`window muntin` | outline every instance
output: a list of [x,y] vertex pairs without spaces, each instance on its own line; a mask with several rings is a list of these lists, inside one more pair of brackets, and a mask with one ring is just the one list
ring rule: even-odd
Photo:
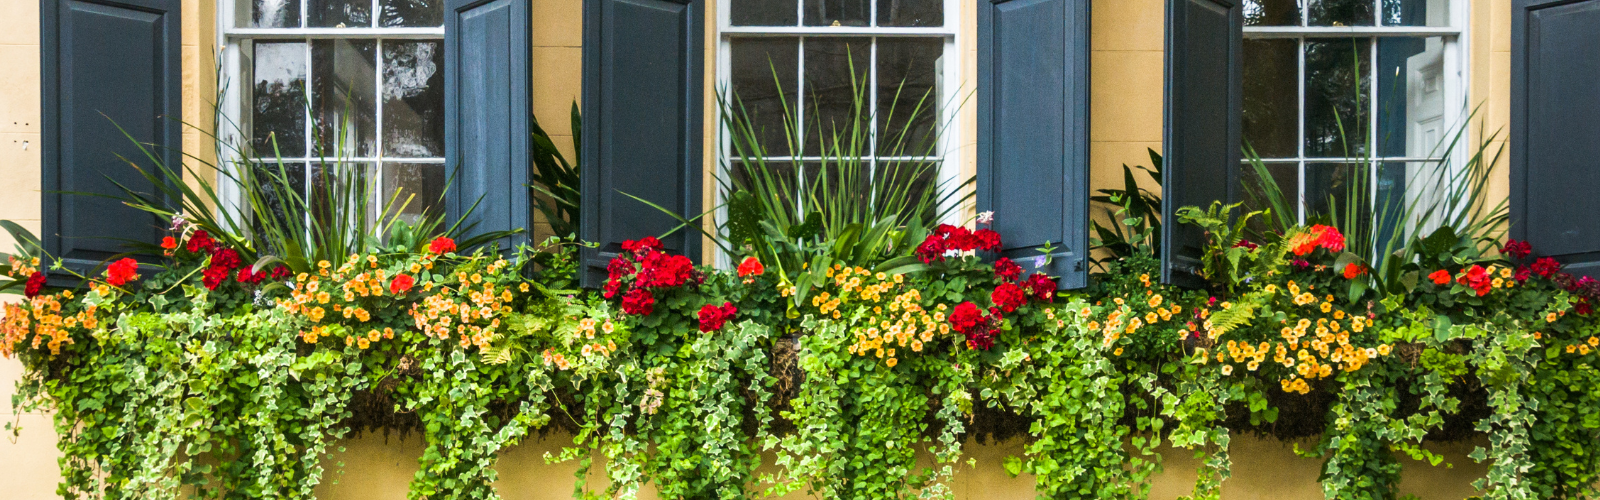
[[275,166],[280,157],[289,176],[311,193],[324,188],[322,172],[336,164],[361,170],[373,189],[373,201],[367,208],[375,218],[382,203],[398,194],[399,201],[414,196],[401,212],[402,218],[414,221],[424,213],[443,209],[432,206],[445,188],[443,0],[239,0],[219,3],[226,82],[230,82],[222,103],[225,119],[238,128],[236,141],[250,146],[257,161]]
[[[1243,133],[1246,141],[1264,161],[1284,194],[1295,193],[1301,201],[1298,215],[1303,222],[1307,213],[1327,213],[1330,194],[1336,203],[1343,203],[1347,187],[1361,177],[1370,179],[1371,203],[1393,206],[1426,194],[1405,187],[1427,177],[1445,157],[1449,131],[1460,123],[1463,102],[1462,9],[1451,0],[1245,0]],[[1244,178],[1254,179],[1254,170],[1246,164]]]
[[[952,185],[956,174],[945,159],[950,153],[959,80],[956,43],[957,0],[730,0],[719,11],[720,38],[718,87],[737,94],[760,132],[768,163],[793,163],[801,182],[814,177],[825,148],[817,123],[832,124],[851,116],[852,76],[866,85],[867,103],[875,118],[868,125],[872,137],[892,137],[905,131],[909,139],[903,151],[890,151],[890,141],[879,141],[868,151],[873,172],[888,171],[888,165],[910,162],[937,163],[932,181]],[[800,152],[790,146],[785,116],[806,125],[800,132]],[[724,132],[721,151],[724,159],[733,156]],[[907,118],[919,102],[922,108],[914,121]],[[728,161],[734,171],[726,175],[740,175],[738,161]]]

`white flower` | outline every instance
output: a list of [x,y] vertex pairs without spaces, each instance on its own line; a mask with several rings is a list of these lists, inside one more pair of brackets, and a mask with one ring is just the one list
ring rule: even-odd
[[977,223],[982,224],[991,224],[994,219],[994,211],[986,211],[978,214],[977,217]]

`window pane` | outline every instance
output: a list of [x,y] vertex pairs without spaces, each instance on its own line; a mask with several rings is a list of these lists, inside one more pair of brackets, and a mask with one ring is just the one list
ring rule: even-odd
[[1383,24],[1389,26],[1421,26],[1442,27],[1450,25],[1450,14],[1449,10],[1450,0],[1383,0]]
[[306,124],[306,105],[305,84],[307,65],[306,44],[301,42],[275,43],[255,43],[252,67],[253,77],[251,125],[252,145],[258,157],[275,157],[275,150],[285,157],[301,157],[306,154],[305,130]]
[[[1410,185],[1412,181],[1423,181],[1433,172],[1437,164],[1390,162],[1380,165],[1377,181],[1377,196],[1374,204],[1379,230],[1379,237],[1376,243],[1382,248],[1396,231],[1403,229],[1406,235],[1412,232],[1411,224],[1401,227],[1401,216],[1418,201],[1415,196],[1438,192],[1434,190],[1422,190]],[[1420,206],[1421,211],[1426,211],[1426,206]]]
[[376,146],[376,82],[374,72],[376,42],[371,40],[313,40],[312,45],[312,86],[317,145],[313,155],[344,158],[375,155]]
[[859,92],[864,94],[869,74],[867,65],[870,59],[871,39],[864,37],[827,37],[804,39],[805,107],[804,111],[806,127],[804,154],[808,156],[822,155],[827,150],[851,148],[851,134],[854,127],[868,127],[857,120],[866,120],[871,110],[864,109],[856,114],[853,104]]
[[[799,186],[797,174],[799,163],[787,160],[775,161],[756,161],[746,162],[735,159],[731,163],[728,174],[734,191],[747,191],[764,203],[771,202],[780,207],[793,207],[799,190]],[[763,200],[772,197],[777,200]]]
[[1244,87],[1243,134],[1247,145],[1254,148],[1257,154],[1264,158],[1296,157],[1297,152],[1299,110],[1298,101],[1298,60],[1299,42],[1295,40],[1265,39],[1246,39],[1244,43]]
[[308,24],[312,27],[343,27],[350,28],[371,26],[371,0],[308,0]]
[[797,26],[797,0],[732,0],[730,6],[730,22],[736,26]]
[[867,26],[870,19],[870,9],[868,0],[805,0],[804,16],[805,26]]
[[1297,0],[1245,0],[1244,7],[1245,22],[1247,26],[1299,26],[1301,17]]
[[[1294,212],[1286,215],[1292,220],[1297,218],[1301,209],[1301,201],[1299,191],[1299,168],[1298,163],[1263,162],[1269,175],[1268,184],[1264,183],[1253,165],[1245,164],[1241,166],[1242,195],[1245,209],[1251,211],[1263,211],[1272,208],[1271,197],[1267,186],[1275,186],[1283,201]],[[1261,230],[1268,228],[1270,221],[1259,217],[1251,221],[1252,227]],[[1279,214],[1272,214],[1272,218],[1277,218]]]
[[406,157],[443,157],[444,119],[444,53],[441,41],[395,41],[383,41],[383,103],[384,153],[389,156]]
[[1370,194],[1371,186],[1367,178],[1368,164],[1348,163],[1307,163],[1305,171],[1305,188],[1306,218],[1308,223],[1314,220],[1325,223],[1329,220],[1343,221],[1350,220],[1347,214],[1352,210],[1356,211],[1354,220],[1371,220]]
[[1378,41],[1378,93],[1380,100],[1378,110],[1378,139],[1380,155],[1394,157],[1436,157],[1440,154],[1439,147],[1449,133],[1445,122],[1444,61],[1444,40],[1440,37],[1423,38],[1383,38]]
[[[872,186],[876,204],[895,203],[910,207],[921,203],[925,197],[935,197],[939,194],[934,189],[938,183],[939,164],[935,162],[880,161],[876,164]],[[930,210],[921,214],[925,220],[935,220],[937,207],[929,206]],[[933,205],[938,201],[932,198],[929,204]],[[905,210],[893,210],[902,214]]]
[[902,27],[940,27],[944,25],[943,4],[942,0],[877,0],[877,25],[881,26]]
[[[748,125],[766,156],[788,156],[792,154],[790,136],[785,124],[792,122],[793,109],[799,103],[795,90],[798,86],[797,79],[799,38],[736,38],[731,40],[731,88],[736,109],[746,113],[752,122]],[[730,154],[737,157],[741,154],[738,149],[731,149]],[[761,152],[747,151],[750,156],[762,156]]]
[[439,163],[407,164],[386,163],[384,167],[380,202],[389,208],[384,220],[396,217],[412,225],[420,220],[424,214],[435,216],[442,214],[444,209],[440,202],[443,196],[443,191],[446,181],[445,166]]
[[1368,121],[1370,102],[1370,39],[1306,41],[1305,154],[1309,157],[1360,157],[1365,155],[1368,141]]
[[437,27],[443,25],[443,0],[382,0],[380,7],[380,15],[379,24],[383,27]]
[[310,191],[310,203],[313,223],[325,228],[340,227],[349,227],[351,221],[358,215],[371,219],[375,214],[377,197],[373,190],[372,163],[331,162],[327,163],[313,164]]
[[[256,181],[255,194],[261,197],[272,218],[276,221],[276,231],[283,231],[303,227],[305,214],[300,204],[306,194],[306,165],[302,162],[289,162],[263,161],[251,163]],[[265,223],[266,218],[257,213],[252,219],[252,226],[256,235],[268,234]],[[268,251],[284,251],[275,248]]]
[[1374,8],[1375,4],[1373,0],[1309,0],[1308,15],[1308,24],[1314,26],[1372,26],[1375,22]]
[[300,0],[238,0],[239,24],[257,28],[299,28],[301,19]]
[[877,117],[879,130],[877,145],[878,154],[886,156],[932,156],[937,154],[940,96],[938,84],[942,70],[943,39],[895,38],[879,38],[878,43]]

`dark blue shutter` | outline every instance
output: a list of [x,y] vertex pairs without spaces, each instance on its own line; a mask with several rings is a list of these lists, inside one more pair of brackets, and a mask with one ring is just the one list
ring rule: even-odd
[[1188,286],[1199,286],[1200,260],[1206,240],[1204,232],[1194,225],[1177,223],[1176,209],[1187,206],[1208,207],[1213,201],[1229,202],[1238,198],[1241,159],[1242,67],[1241,63],[1243,18],[1240,0],[1170,0],[1167,7],[1163,192],[1163,281]]
[[620,241],[660,235],[667,250],[699,260],[701,235],[693,228],[678,228],[679,220],[629,196],[646,199],[687,219],[699,214],[701,198],[704,0],[584,0],[582,175],[581,238],[600,247],[583,250],[585,286],[598,286],[604,278],[605,264],[620,251]]
[[[447,204],[451,222],[471,211],[461,226],[471,228],[470,235],[531,228],[528,173],[531,163],[531,79],[530,8],[527,0],[448,0],[446,4],[446,156],[449,174],[454,176],[449,188]],[[499,241],[503,251],[527,240],[527,232],[517,237]]]
[[1063,288],[1080,288],[1087,285],[1088,223],[1089,72],[1090,2],[1086,0],[979,0],[978,27],[978,114],[977,193],[978,211],[995,211],[994,229],[1004,235],[1004,255],[1027,265],[1048,242],[1057,248],[1047,273],[1060,276]]
[[128,195],[118,184],[148,196],[160,193],[128,160],[148,169],[156,167],[132,140],[148,144],[152,153],[175,171],[181,171],[181,69],[179,0],[45,0],[41,2],[42,110],[42,242],[46,250],[79,272],[87,272],[108,258],[135,250],[139,244],[157,245],[168,222],[105,196],[121,198]]
[[1513,8],[1511,107],[1511,238],[1529,241],[1539,255],[1556,257],[1572,274],[1600,277],[1600,198],[1594,195],[1600,191],[1600,50],[1600,0],[1516,0]]

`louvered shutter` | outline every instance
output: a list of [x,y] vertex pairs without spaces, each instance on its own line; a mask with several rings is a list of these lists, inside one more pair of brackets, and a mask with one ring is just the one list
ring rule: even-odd
[[583,150],[581,238],[600,247],[583,249],[584,286],[600,286],[606,264],[620,249],[621,241],[660,235],[668,251],[699,259],[701,235],[693,228],[677,228],[682,224],[672,216],[633,198],[642,198],[688,219],[700,213],[702,156],[703,44],[704,0],[584,0],[583,86]]
[[979,0],[978,27],[978,211],[995,211],[994,228],[1005,237],[1004,255],[1028,267],[1046,243],[1056,246],[1051,265],[1044,271],[1060,277],[1063,288],[1081,288],[1087,285],[1088,231],[1089,64],[1089,0]]
[[1242,75],[1242,8],[1238,0],[1169,0],[1167,12],[1163,192],[1163,281],[1188,286],[1202,285],[1197,275],[1206,235],[1197,226],[1177,223],[1176,209],[1187,206],[1207,207],[1214,201],[1227,202],[1238,199],[1241,150]]
[[[447,172],[452,176],[446,201],[451,222],[467,214],[461,227],[470,227],[470,235],[531,228],[529,173],[532,152],[530,95],[531,85],[530,4],[525,0],[448,0],[446,4],[445,40],[446,50],[446,148]],[[515,237],[499,241],[502,252],[528,240],[527,232]]]
[[[105,260],[160,241],[168,221],[125,205],[118,199],[128,195],[118,184],[148,196],[159,192],[129,161],[149,170],[155,166],[133,141],[145,142],[161,162],[181,172],[181,69],[179,0],[48,0],[41,2],[42,134],[42,243],[47,251],[80,273],[88,273]],[[159,256],[140,256],[150,261]]]
[[1569,273],[1600,278],[1600,198],[1594,195],[1600,188],[1600,50],[1600,0],[1516,0],[1513,6],[1511,108],[1511,238],[1528,241],[1540,256],[1551,256],[1565,264]]

